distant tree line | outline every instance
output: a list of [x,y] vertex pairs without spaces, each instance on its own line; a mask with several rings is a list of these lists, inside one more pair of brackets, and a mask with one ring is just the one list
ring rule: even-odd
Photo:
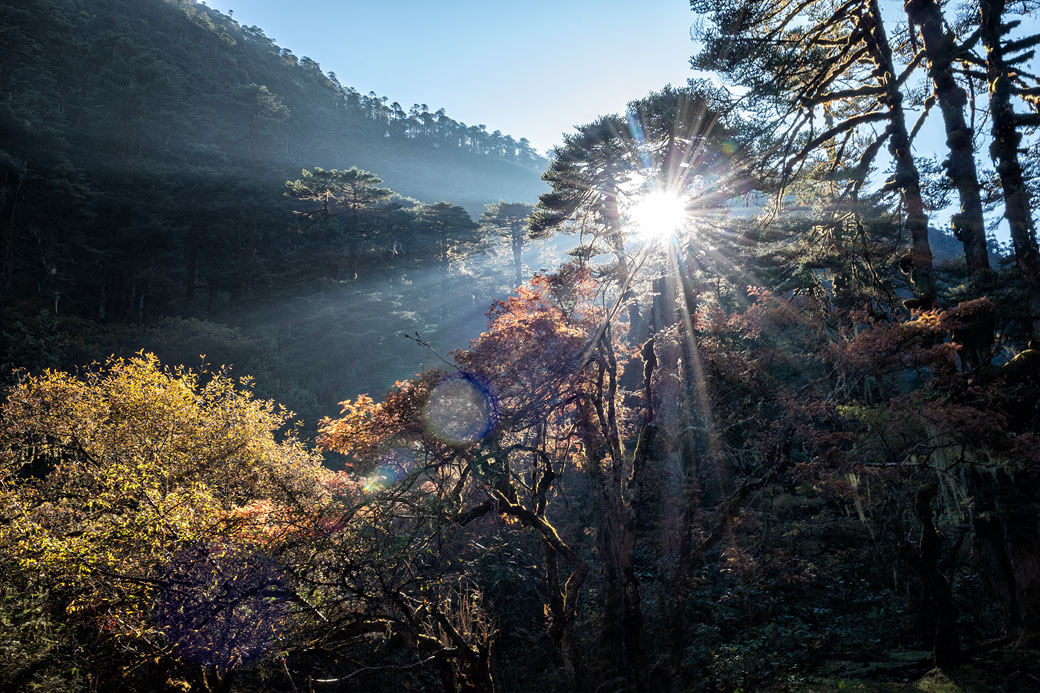
[[548,163],[532,146],[527,138],[515,139],[497,129],[489,133],[485,124],[471,125],[452,119],[442,107],[432,112],[427,104],[414,104],[406,111],[401,104],[373,91],[363,94],[354,88],[341,83],[335,72],[325,73],[317,62],[307,56],[297,57],[290,49],[278,47],[259,26],[241,26],[231,18],[190,0],[166,0],[184,7],[186,14],[205,26],[217,26],[228,41],[244,40],[254,42],[265,52],[279,56],[287,65],[300,67],[309,78],[334,91],[337,105],[356,127],[371,137],[414,141],[421,153],[433,149],[456,149],[482,156],[515,163],[540,170]]
[[[401,210],[449,199],[474,218],[499,198],[533,200],[543,187],[536,172],[544,162],[526,141],[458,122],[418,105],[409,113],[344,86],[307,58],[299,59],[267,39],[259,29],[245,27],[196,1],[21,0],[0,6],[4,55],[0,63],[0,284],[9,321],[40,313],[72,313],[102,321],[143,319],[171,314],[208,315],[263,293],[286,293],[344,268],[328,260],[337,236],[286,233],[295,222],[283,182],[299,177],[301,168],[375,171],[402,195],[369,212],[352,214],[349,248],[352,275],[368,257],[417,258],[424,246],[421,218]],[[448,252],[442,237],[439,255]]]
[[[1036,79],[1026,68],[1040,37],[1014,31],[1034,3],[942,5],[923,0],[905,3],[905,25],[875,0],[696,0],[703,17],[694,63],[720,79],[660,90],[576,129],[554,153],[536,209],[501,200],[484,208],[483,231],[508,239],[520,282],[524,245],[531,236],[577,235],[567,263],[491,303],[479,337],[377,397],[342,391],[339,416],[320,421],[315,449],[285,429],[291,416],[225,373],[162,365],[148,353],[70,374],[52,371],[16,378],[0,408],[0,625],[0,683],[56,689],[337,690],[828,690],[860,685],[849,663],[865,663],[863,678],[960,677],[973,654],[989,689],[1033,690],[1040,633],[1040,353],[1037,342],[1034,144]],[[133,313],[142,297],[199,291],[238,307],[248,286],[347,283],[364,268],[465,265],[475,223],[460,206],[395,197],[377,174],[314,157],[292,170],[226,187],[231,165],[201,184],[167,187],[188,178],[118,176],[95,202],[91,185],[111,167],[50,179],[30,197],[9,193],[5,219],[14,218],[18,300],[35,309],[74,285],[84,298]],[[476,296],[448,287],[441,270],[411,293],[321,302],[314,337],[298,347],[296,364],[315,363],[326,388],[340,370],[373,368],[385,343],[367,331],[349,359],[336,343],[389,305],[436,314]],[[246,92],[256,153],[310,145],[280,140],[282,114],[340,101],[289,102],[290,85],[268,81]],[[951,257],[939,262],[930,215],[955,200]],[[1003,262],[986,247],[987,212],[1004,212],[1013,242]],[[913,145],[936,106],[947,141],[937,160]],[[372,113],[366,119],[384,141],[424,126]],[[647,199],[679,205],[647,231],[637,221]],[[736,214],[731,201],[753,190],[770,196],[758,215]],[[223,34],[208,28],[192,49],[220,56]],[[15,170],[8,189],[38,184]],[[76,236],[116,220],[110,235]],[[83,269],[67,284],[69,252]],[[140,152],[162,145],[142,130]],[[194,204],[167,206],[171,189]],[[47,336],[25,329],[24,346]],[[971,100],[984,79],[989,98]]]

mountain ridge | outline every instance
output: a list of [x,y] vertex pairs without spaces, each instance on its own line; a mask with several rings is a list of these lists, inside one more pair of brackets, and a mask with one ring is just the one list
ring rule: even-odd
[[22,0],[4,9],[0,22],[11,49],[0,73],[0,84],[8,88],[1,125],[6,134],[0,147],[16,158],[33,162],[18,142],[33,138],[32,130],[44,127],[44,139],[65,138],[79,162],[86,153],[108,153],[111,167],[130,170],[145,162],[161,168],[167,157],[218,171],[239,168],[275,179],[295,177],[302,167],[346,168],[356,166],[376,172],[399,193],[428,202],[450,200],[479,215],[483,205],[503,197],[532,200],[545,189],[538,177],[546,162],[525,140],[452,120],[442,108],[432,113],[418,105],[407,112],[384,96],[363,95],[306,57],[300,58],[268,39],[260,27],[243,27],[232,18],[193,0],[146,0],[130,3],[119,0]]

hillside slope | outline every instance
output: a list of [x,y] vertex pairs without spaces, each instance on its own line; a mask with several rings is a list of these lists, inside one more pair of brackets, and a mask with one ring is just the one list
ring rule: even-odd
[[543,190],[537,175],[546,163],[525,140],[454,121],[442,109],[432,114],[425,105],[408,111],[376,94],[362,95],[306,57],[299,58],[272,42],[259,27],[243,27],[231,18],[191,0],[17,0],[0,10],[0,25],[8,50],[0,72],[5,116],[2,129],[9,153],[12,139],[65,138],[64,148],[81,160],[93,156],[122,169],[148,161],[172,167],[185,164],[221,170],[237,164],[261,172],[304,166],[343,167],[354,165],[375,170],[396,191],[428,201],[458,200],[457,190],[478,201],[509,195],[528,198]]
[[[363,168],[377,173],[398,194],[428,202],[449,200],[476,216],[485,204],[501,198],[532,201],[545,189],[538,176],[545,162],[525,140],[454,121],[443,112],[417,106],[408,113],[382,96],[359,94],[311,61],[276,46],[258,27],[247,27],[193,0],[13,0],[0,7],[0,186],[0,283],[10,306],[20,300],[22,313],[44,306],[102,318],[180,313],[198,283],[235,290],[228,273],[241,273],[242,260],[270,286],[297,275],[284,259],[315,244],[287,232],[295,224],[284,183],[305,168]],[[331,237],[318,244],[323,253],[336,243]],[[147,293],[149,311],[137,305]]]

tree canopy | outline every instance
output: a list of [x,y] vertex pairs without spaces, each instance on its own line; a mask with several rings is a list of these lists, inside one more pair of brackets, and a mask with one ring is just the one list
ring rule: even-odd
[[[108,1],[95,14],[42,0],[2,10],[0,25],[20,57],[42,51],[26,28],[76,45],[38,60],[95,50],[107,121],[86,125],[95,105],[61,80],[32,89],[12,78],[27,68],[0,61],[20,154],[0,156],[3,281],[14,287],[0,380],[0,687],[13,689],[588,691],[943,689],[1032,690],[1040,676],[1040,363],[1034,161],[1038,78],[1028,66],[1040,39],[1019,22],[1034,3],[881,5],[877,0],[698,0],[693,64],[711,77],[662,89],[575,128],[551,154],[538,204],[496,194],[476,223],[462,200],[425,202],[394,193],[359,155],[338,169],[294,129],[301,118],[346,123],[391,149],[406,141],[434,158],[449,150],[470,161],[531,165],[522,141],[352,90],[263,36],[191,1],[146,7],[196,38],[171,44],[238,65],[251,81],[231,94],[238,117],[196,139],[192,155],[195,177],[188,208],[169,201],[185,179],[166,175],[154,155],[176,139],[178,104],[198,87],[171,66],[184,63],[114,30],[81,39],[64,30],[124,16]],[[170,365],[149,353],[95,360],[113,312],[128,320],[126,344],[149,336],[170,345]],[[289,80],[254,80],[249,55],[311,82],[325,97],[301,100]],[[265,394],[268,380],[324,415],[311,430]],[[214,343],[257,372],[182,365]],[[89,175],[68,135],[88,126],[106,147]],[[536,243],[543,254],[565,243],[549,267],[525,274],[523,251]],[[412,348],[411,376],[385,377],[396,343]],[[268,165],[295,149],[310,156],[286,171]],[[202,320],[223,295],[228,325]],[[40,362],[79,355],[79,368],[47,369]],[[256,296],[294,292],[294,300],[263,306]],[[39,132],[24,122],[58,102]],[[1005,221],[1010,245],[986,238]],[[934,227],[949,212],[949,233]]]

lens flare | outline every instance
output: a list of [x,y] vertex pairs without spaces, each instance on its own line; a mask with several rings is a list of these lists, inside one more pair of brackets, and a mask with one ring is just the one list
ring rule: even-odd
[[175,554],[156,595],[153,615],[178,656],[193,663],[218,666],[229,669],[252,664],[276,646],[283,628],[293,609],[289,582],[280,566],[271,559],[240,545],[214,542],[191,546]]
[[667,237],[673,234],[684,226],[687,215],[684,201],[674,195],[665,192],[655,191],[642,196],[632,207],[629,211],[629,221],[635,231],[637,238],[648,240]]
[[433,389],[425,408],[425,421],[428,432],[445,442],[457,445],[475,443],[489,434],[497,422],[497,403],[491,392],[489,385],[480,377],[466,373],[459,373],[444,378]]
[[379,465],[367,479],[362,489],[365,493],[372,493],[383,490],[400,480],[413,471],[415,464],[415,457],[413,451],[404,447],[394,447],[381,456]]

